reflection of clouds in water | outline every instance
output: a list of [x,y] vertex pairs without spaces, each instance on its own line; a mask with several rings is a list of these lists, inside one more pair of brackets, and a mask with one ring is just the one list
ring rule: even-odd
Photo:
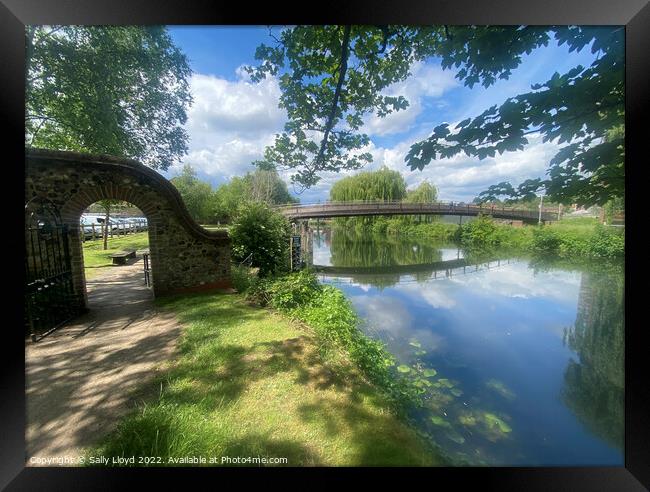
[[532,270],[528,268],[526,264],[509,264],[492,271],[485,271],[470,275],[453,277],[449,279],[449,284],[456,284],[465,288],[471,288],[476,293],[484,293],[488,296],[498,295],[504,297],[529,299],[534,298],[544,298],[572,305],[577,303],[581,274],[577,272],[555,271],[544,272],[533,275]]
[[352,296],[351,300],[355,306],[360,306],[365,313],[366,318],[374,328],[381,330],[390,332],[394,335],[400,332],[410,332],[410,325],[413,319],[411,314],[407,309],[403,302],[396,298],[385,296],[375,296],[361,295],[359,296]]
[[406,342],[413,339],[418,340],[427,351],[437,351],[444,345],[444,338],[426,327],[418,328],[413,327],[414,321],[413,316],[409,311],[404,302],[399,299],[383,295],[358,295],[350,298],[354,305],[363,311],[363,316],[368,322],[371,329],[382,332],[395,340]]
[[348,285],[356,287],[364,291],[364,292],[368,292],[374,287],[370,284],[365,284],[354,282],[349,282]]
[[[370,291],[375,287],[371,284],[362,283],[351,281],[350,282],[348,277],[340,277],[323,275],[319,277],[321,282],[328,283],[337,288],[341,289],[345,287],[354,287],[366,292]],[[348,295],[349,299],[351,297]]]
[[431,283],[432,282],[421,285],[417,284],[404,284],[400,286],[400,290],[408,293],[411,295],[418,295],[429,305],[437,309],[451,309],[456,305],[456,301],[451,296],[444,292],[448,287],[444,286],[444,282],[439,282]]
[[463,252],[453,248],[442,248],[440,249],[441,257],[441,261],[445,261],[454,260],[460,258],[464,258]]
[[312,261],[314,265],[331,266],[330,254],[330,250],[325,246],[319,248],[314,244],[313,249]]

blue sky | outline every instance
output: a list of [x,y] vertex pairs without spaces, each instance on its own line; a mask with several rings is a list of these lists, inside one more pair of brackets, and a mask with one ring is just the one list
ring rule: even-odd
[[[365,169],[374,169],[384,165],[401,172],[405,177],[409,187],[415,187],[425,179],[438,186],[440,199],[469,201],[490,185],[505,180],[517,184],[526,179],[543,176],[550,160],[559,147],[553,142],[542,143],[538,136],[532,134],[529,145],[522,151],[480,160],[462,155],[434,162],[421,171],[410,171],[403,159],[412,144],[428,136],[433,128],[443,122],[452,124],[468,117],[475,116],[492,105],[501,103],[507,98],[529,90],[532,84],[546,81],[556,72],[564,73],[578,64],[589,66],[595,57],[588,48],[570,54],[567,48],[551,42],[548,47],[543,47],[523,57],[523,61],[508,80],[502,80],[487,89],[480,86],[469,89],[454,79],[455,69],[443,70],[438,59],[433,58],[412,67],[412,77],[387,89],[387,93],[404,95],[410,102],[409,108],[380,119],[370,115],[365,120],[363,131],[370,136],[371,144],[366,150],[373,155],[373,162]],[[165,174],[169,177],[177,175],[186,162],[196,169],[200,177],[215,186],[253,169],[251,162],[262,157],[265,146],[272,144],[275,134],[281,132],[287,116],[278,106],[280,91],[276,78],[269,78],[255,85],[240,68],[244,65],[255,64],[254,51],[261,43],[272,44],[267,26],[169,26],[174,41],[188,56],[193,72],[191,86],[194,102],[188,113],[187,129],[190,139],[188,155]],[[351,172],[325,174],[319,184],[298,196],[305,203],[326,200],[332,183]]]

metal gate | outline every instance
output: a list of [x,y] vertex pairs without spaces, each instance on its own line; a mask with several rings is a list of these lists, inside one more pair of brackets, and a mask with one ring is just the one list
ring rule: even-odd
[[72,278],[67,225],[62,224],[57,208],[48,200],[32,199],[25,206],[25,327],[26,335],[30,335],[33,341],[37,341],[53,331],[80,312],[80,308],[75,299]]

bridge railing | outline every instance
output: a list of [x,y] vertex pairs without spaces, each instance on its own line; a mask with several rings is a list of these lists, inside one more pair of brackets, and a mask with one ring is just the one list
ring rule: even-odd
[[[359,211],[378,210],[382,209],[389,210],[404,210],[414,214],[418,211],[427,212],[427,211],[454,212],[466,211],[470,214],[484,213],[489,214],[499,213],[503,214],[510,213],[526,218],[533,219],[539,217],[539,210],[531,210],[508,206],[501,204],[470,204],[462,202],[446,201],[440,201],[424,203],[416,203],[400,201],[329,201],[296,205],[276,206],[276,209],[289,215],[300,215],[306,213],[323,213],[335,211],[346,210],[353,208]],[[557,211],[542,209],[542,220],[557,220]]]

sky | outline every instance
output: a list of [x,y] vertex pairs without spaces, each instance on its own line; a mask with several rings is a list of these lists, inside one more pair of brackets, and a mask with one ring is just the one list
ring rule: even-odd
[[[436,186],[440,200],[470,201],[480,192],[501,181],[509,181],[515,186],[526,179],[544,177],[549,161],[560,147],[552,142],[543,143],[538,135],[532,134],[524,151],[509,152],[482,160],[461,155],[433,162],[420,171],[410,171],[404,159],[411,145],[429,136],[434,127],[444,122],[452,124],[471,116],[476,116],[489,107],[503,102],[508,98],[530,90],[531,85],[549,80],[554,72],[564,73],[579,64],[589,66],[596,58],[587,47],[578,52],[569,52],[566,46],[557,46],[552,40],[547,47],[542,47],[523,57],[523,61],[507,80],[501,80],[487,89],[477,85],[471,90],[455,79],[456,69],[442,70],[439,59],[431,58],[413,66],[409,78],[388,88],[386,94],[406,96],[410,104],[408,108],[381,118],[370,115],[365,119],[362,131],[370,137],[370,145],[362,151],[371,153],[374,161],[362,170],[376,169],[384,165],[403,174],[410,190],[426,179]],[[262,158],[265,147],[273,143],[275,135],[281,132],[287,120],[285,111],[277,107],[281,92],[276,77],[269,77],[258,83],[252,83],[241,67],[256,64],[254,57],[256,47],[263,43],[272,44],[267,26],[169,26],[169,32],[176,45],[187,55],[193,72],[190,85],[194,101],[189,110],[186,128],[190,138],[188,154],[164,174],[169,178],[178,175],[185,164],[191,164],[201,179],[216,187],[232,178],[253,170],[252,161]],[[304,204],[327,200],[332,183],[359,170],[324,174],[316,186],[297,195],[289,181],[289,172],[280,172],[292,191]]]

